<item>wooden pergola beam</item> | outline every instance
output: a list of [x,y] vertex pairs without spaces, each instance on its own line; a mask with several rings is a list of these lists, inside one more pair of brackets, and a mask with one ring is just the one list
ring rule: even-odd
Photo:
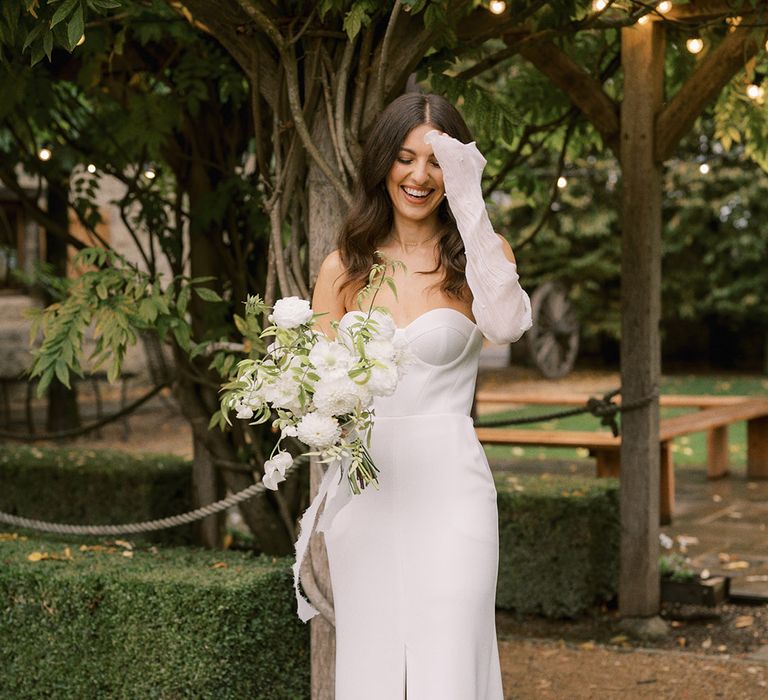
[[606,144],[619,156],[619,142],[620,124],[617,104],[605,93],[600,82],[583,68],[573,61],[569,56],[550,41],[521,42],[519,49],[520,54],[531,63],[555,85],[565,93],[576,107],[581,111],[600,133]]
[[736,6],[733,0],[694,0],[686,5],[675,5],[666,17],[672,20],[704,20],[722,17],[744,16],[755,12],[758,8],[750,4],[747,0],[743,0],[741,6]]
[[717,97],[725,86],[750,58],[754,57],[760,49],[765,38],[765,29],[735,27],[716,48],[703,57],[694,71],[679,90],[658,115],[656,125],[655,154],[657,161],[662,162],[671,156],[678,145],[681,138],[688,133],[705,107]]

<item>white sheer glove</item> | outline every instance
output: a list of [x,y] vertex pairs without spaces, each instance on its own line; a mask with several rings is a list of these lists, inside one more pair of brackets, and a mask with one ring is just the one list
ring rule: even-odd
[[530,299],[520,285],[516,265],[505,257],[501,239],[494,231],[488,216],[482,193],[481,180],[486,161],[473,142],[466,144],[433,129],[423,138],[432,148],[442,171],[448,203],[456,221],[466,252],[466,281],[473,295],[472,312],[482,334],[493,343],[502,344],[517,341],[532,324]]

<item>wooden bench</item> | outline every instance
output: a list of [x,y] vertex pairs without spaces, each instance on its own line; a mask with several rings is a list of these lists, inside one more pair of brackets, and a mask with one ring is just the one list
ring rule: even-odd
[[[477,404],[550,405],[571,406],[584,405],[591,396],[587,394],[571,393],[555,393],[503,392],[483,390],[477,392],[475,399]],[[661,395],[660,406],[664,408],[691,408],[704,409],[737,405],[749,400],[749,396],[675,395]],[[727,461],[727,426],[710,429],[708,437],[708,478],[720,478],[728,474]],[[618,396],[612,400],[619,405],[622,397]],[[725,450],[726,460],[722,457]]]
[[[708,407],[696,412],[664,419],[660,423],[660,517],[663,524],[669,523],[674,510],[675,488],[671,443],[674,438],[694,432],[709,431],[709,456],[708,475],[717,470],[720,476],[728,471],[728,459],[727,426],[746,419],[748,428],[747,451],[747,476],[751,479],[768,478],[768,399],[736,397],[739,401],[733,401],[733,397],[721,397],[727,399],[722,404]],[[528,429],[477,427],[478,438],[483,444],[535,445],[587,448],[596,459],[597,476],[619,476],[621,438],[604,431],[539,430]]]

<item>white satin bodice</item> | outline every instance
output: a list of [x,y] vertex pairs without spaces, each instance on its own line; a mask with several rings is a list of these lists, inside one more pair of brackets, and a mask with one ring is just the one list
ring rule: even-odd
[[446,307],[438,307],[420,315],[405,327],[396,329],[396,333],[405,336],[415,360],[406,370],[393,395],[374,398],[374,409],[376,417],[443,414],[470,414],[474,394],[479,358],[483,337],[476,324],[458,310]]

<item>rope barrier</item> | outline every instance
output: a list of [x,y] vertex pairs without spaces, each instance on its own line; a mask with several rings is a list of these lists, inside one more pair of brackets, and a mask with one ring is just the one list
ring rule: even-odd
[[521,425],[552,420],[589,413],[596,417],[601,419],[601,424],[610,428],[614,436],[618,436],[620,432],[616,418],[617,414],[639,409],[649,404],[659,396],[657,390],[645,397],[631,402],[627,402],[620,405],[613,402],[613,398],[622,392],[620,387],[605,394],[602,398],[590,397],[584,405],[580,407],[526,417],[515,418],[505,417],[493,419],[486,419],[474,422],[477,427],[504,427],[514,425]]
[[13,432],[0,430],[0,439],[10,439],[25,442],[43,441],[77,437],[96,430],[108,424],[120,419],[136,410],[170,384],[165,383],[156,386],[141,397],[117,412],[85,426],[56,432],[35,434]]
[[[0,522],[17,527],[58,534],[81,535],[110,535],[133,534],[158,530],[191,523],[219,512],[262,493],[267,489],[262,482],[257,482],[238,492],[218,501],[185,513],[149,521],[112,525],[79,525],[47,522],[16,516],[0,511]],[[303,460],[299,459],[285,471],[286,478]]]
[[[185,513],[151,521],[113,525],[79,525],[46,522],[13,515],[0,511],[0,522],[17,527],[58,534],[85,535],[109,535],[134,534],[158,530],[191,523],[219,512],[262,493],[267,489],[262,482],[257,482],[237,493],[215,502]],[[538,422],[587,413],[601,419],[601,424],[610,427],[615,437],[620,433],[616,418],[617,414],[645,407],[658,397],[658,392],[634,401],[618,405],[612,401],[621,391],[620,387],[605,394],[602,398],[591,397],[582,407],[528,417],[475,421],[477,427],[496,427]],[[86,427],[91,430],[103,425],[130,410],[135,410],[167,385],[160,385],[119,413]],[[218,467],[245,470],[245,466],[224,460],[218,460]],[[54,434],[59,437],[70,437],[73,433],[81,435],[85,428],[63,432]],[[286,476],[304,460],[298,458],[286,471]],[[32,439],[50,439],[43,436],[33,436]],[[23,440],[24,436],[14,438]],[[0,438],[5,435],[0,431]]]

